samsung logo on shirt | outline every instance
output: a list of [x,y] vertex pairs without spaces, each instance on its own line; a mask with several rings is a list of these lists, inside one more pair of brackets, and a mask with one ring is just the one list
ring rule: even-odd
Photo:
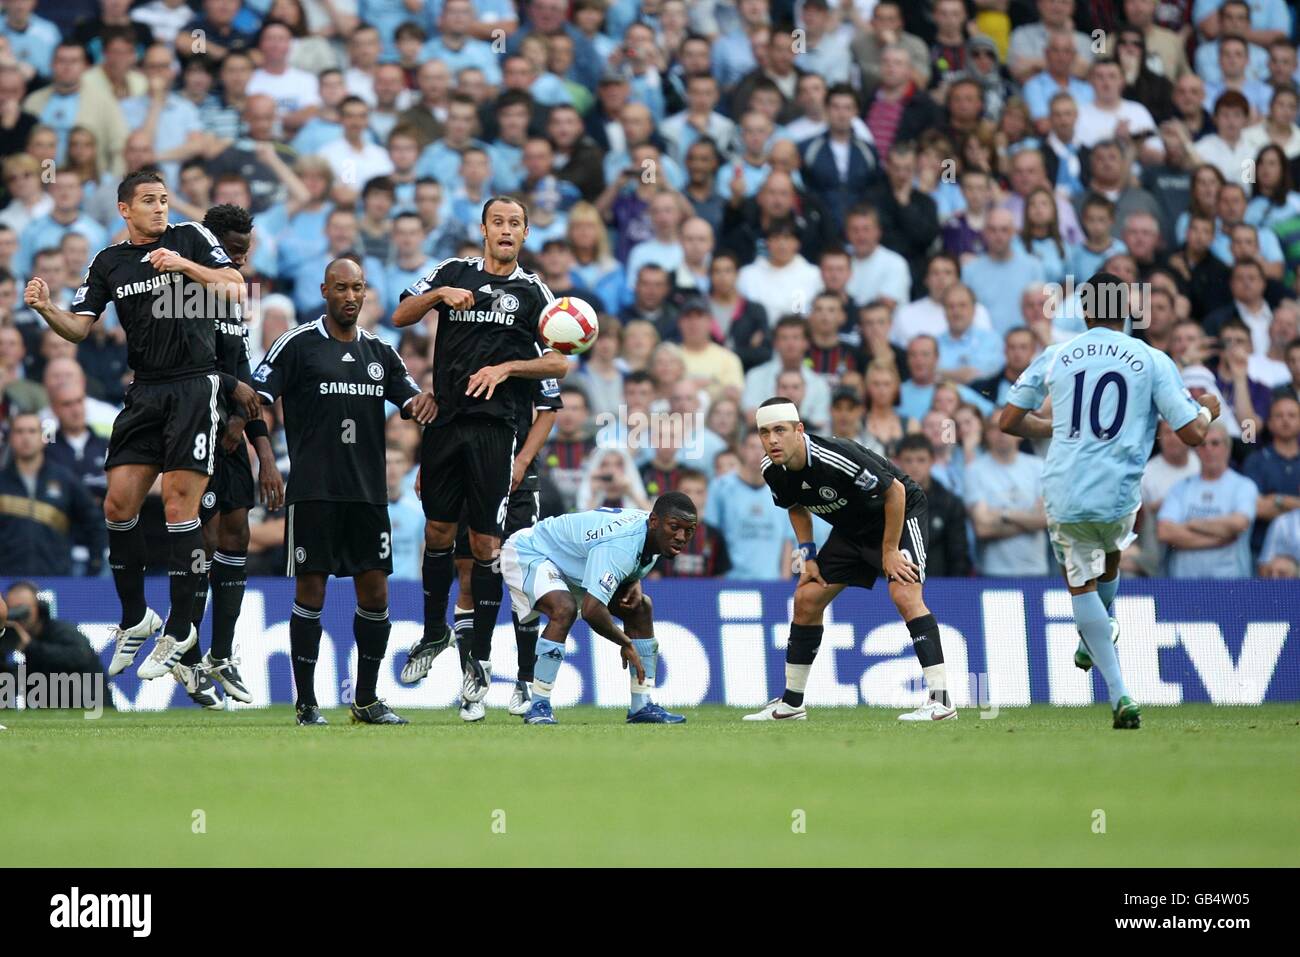
[[515,314],[491,310],[452,310],[449,314],[449,318],[453,321],[483,323],[491,323],[505,325],[513,325],[515,320]]
[[824,514],[833,512],[849,504],[847,499],[841,498],[834,502],[824,505],[810,505],[806,506],[810,512],[817,514]]
[[120,299],[128,296],[149,293],[164,286],[177,282],[181,279],[182,274],[178,272],[158,275],[148,280],[126,284],[117,287],[115,298]]
[[324,395],[335,394],[384,397],[385,393],[385,388],[383,384],[340,382],[320,382],[319,387],[319,394]]

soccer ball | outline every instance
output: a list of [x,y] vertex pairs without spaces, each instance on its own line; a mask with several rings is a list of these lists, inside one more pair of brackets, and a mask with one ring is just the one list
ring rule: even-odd
[[586,352],[598,337],[598,320],[594,309],[585,301],[572,297],[564,297],[551,303],[543,310],[539,325],[539,334],[544,344],[565,355],[574,355]]

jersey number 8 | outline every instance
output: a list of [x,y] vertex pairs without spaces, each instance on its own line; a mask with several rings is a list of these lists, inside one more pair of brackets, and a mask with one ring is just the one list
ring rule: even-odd
[[197,460],[203,460],[207,454],[207,433],[198,433],[195,437],[193,451],[193,457]]

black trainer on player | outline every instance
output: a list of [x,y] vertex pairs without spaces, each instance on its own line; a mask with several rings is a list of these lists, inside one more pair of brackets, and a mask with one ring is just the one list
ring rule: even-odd
[[[786,508],[803,558],[786,655],[786,686],[784,694],[744,720],[805,719],[803,700],[808,676],[823,635],[823,611],[847,585],[870,589],[879,575],[886,575],[891,598],[906,623],[930,693],[928,701],[914,712],[900,716],[901,720],[940,720],[957,717],[948,697],[938,624],[923,601],[927,525],[925,492],[914,481],[885,458],[849,440],[806,434],[795,403],[785,397],[767,399],[757,410],[756,424],[766,452],[761,471],[778,507]],[[833,531],[819,555],[813,540],[812,514],[831,524]]]
[[[271,510],[281,506],[284,486],[271,445],[267,425],[261,415],[246,420],[238,410],[231,412],[216,451],[214,471],[199,508],[205,548],[205,573],[196,592],[193,622],[200,631],[210,584],[214,595],[211,645],[208,654],[202,656],[198,644],[185,653],[172,673],[197,703],[214,709],[222,705],[206,703],[216,697],[213,678],[228,697],[248,704],[253,700],[239,672],[232,642],[246,586],[245,568],[249,536],[248,512],[256,503],[259,484],[263,503]],[[225,393],[231,394],[240,382],[252,387],[248,330],[244,323],[245,305],[241,297],[213,316],[216,327],[216,365]],[[252,240],[253,218],[243,207],[228,204],[211,207],[202,223],[221,243],[236,268],[243,269]],[[251,441],[259,459],[258,477],[255,481],[244,436]]]
[[528,391],[501,387],[510,379],[545,380],[562,378],[568,369],[565,357],[538,344],[540,313],[554,298],[544,283],[516,262],[528,233],[528,210],[517,200],[493,196],[482,208],[483,257],[445,260],[405,291],[392,319],[395,327],[411,326],[432,311],[436,314],[433,363],[437,418],[424,433],[421,452],[421,497],[427,521],[423,581],[425,597],[423,638],[409,650],[409,658],[431,660],[448,647],[453,636],[445,621],[451,584],[455,576],[453,547],[462,511],[465,507],[474,564],[471,573],[475,643],[489,648],[503,593],[503,581],[496,562],[507,512],[521,403],[530,402]]
[[[37,277],[27,284],[24,299],[62,338],[80,343],[111,301],[127,338],[128,362],[135,374],[122,411],[115,420],[106,461],[108,486],[104,506],[108,529],[110,562],[122,610],[109,675],[115,675],[130,665],[143,642],[163,624],[146,604],[144,590],[145,543],[138,521],[139,509],[160,471],[169,544],[170,610],[165,631],[137,673],[146,680],[166,675],[198,638],[192,623],[193,602],[203,567],[203,547],[198,515],[200,500],[213,469],[214,450],[224,414],[220,383],[215,370],[215,329],[210,304],[236,297],[242,290],[242,278],[213,234],[197,222],[168,225],[169,194],[162,175],[150,168],[129,175],[118,185],[118,211],[126,225],[128,239],[96,253],[68,311],[52,304],[47,284]],[[237,402],[256,410],[256,396],[248,388],[234,396]]]
[[[517,530],[535,525],[540,515],[540,482],[535,460],[549,435],[562,401],[557,380],[549,379],[537,381],[514,380],[513,385],[532,393],[532,400],[518,403],[519,419],[516,423],[516,442],[519,452],[515,457],[504,527],[506,539]],[[491,631],[486,646],[475,637],[471,640],[474,612],[471,596],[471,577],[473,557],[469,542],[469,526],[463,515],[455,542],[455,564],[459,587],[453,626],[464,675],[460,713],[461,719],[470,722],[484,719],[486,712],[483,704],[491,679]],[[512,613],[517,650],[517,674],[508,709],[514,716],[526,713],[531,703],[528,687],[533,678],[539,622],[523,623]],[[423,654],[410,653],[401,674],[403,683],[416,684],[428,674],[434,655],[427,652]]]
[[388,517],[385,454],[385,400],[425,425],[434,415],[433,395],[422,394],[395,350],[356,324],[367,291],[364,269],[352,259],[342,258],[328,264],[321,288],[327,314],[285,333],[272,345],[253,376],[256,390],[267,405],[281,398],[291,466],[286,497],[288,512],[286,527],[287,574],[296,578],[295,600],[290,621],[290,640],[299,724],[322,724],[313,687],[321,634],[321,617],[328,576],[353,577],[357,602],[353,626],[359,661],[350,715],[354,723],[406,724],[377,697],[378,678],[390,631],[387,579],[392,570],[391,528]]

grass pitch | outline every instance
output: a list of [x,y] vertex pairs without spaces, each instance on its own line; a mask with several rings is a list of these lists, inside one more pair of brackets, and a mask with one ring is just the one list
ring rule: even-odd
[[815,709],[806,723],[741,724],[738,709],[692,708],[686,726],[624,726],[622,711],[591,708],[558,709],[558,727],[529,727],[497,709],[481,725],[463,726],[454,710],[408,712],[406,728],[352,727],[343,711],[326,712],[331,728],[296,728],[288,707],[212,714],[189,710],[108,715],[90,722],[77,713],[0,712],[0,778],[7,813],[0,814],[0,864],[10,866],[311,865],[835,865],[1290,866],[1299,858],[1300,706],[1144,708],[1142,731],[1112,732],[1106,708],[1005,710],[991,721],[964,710],[959,721],[917,726],[897,722],[894,709]]

